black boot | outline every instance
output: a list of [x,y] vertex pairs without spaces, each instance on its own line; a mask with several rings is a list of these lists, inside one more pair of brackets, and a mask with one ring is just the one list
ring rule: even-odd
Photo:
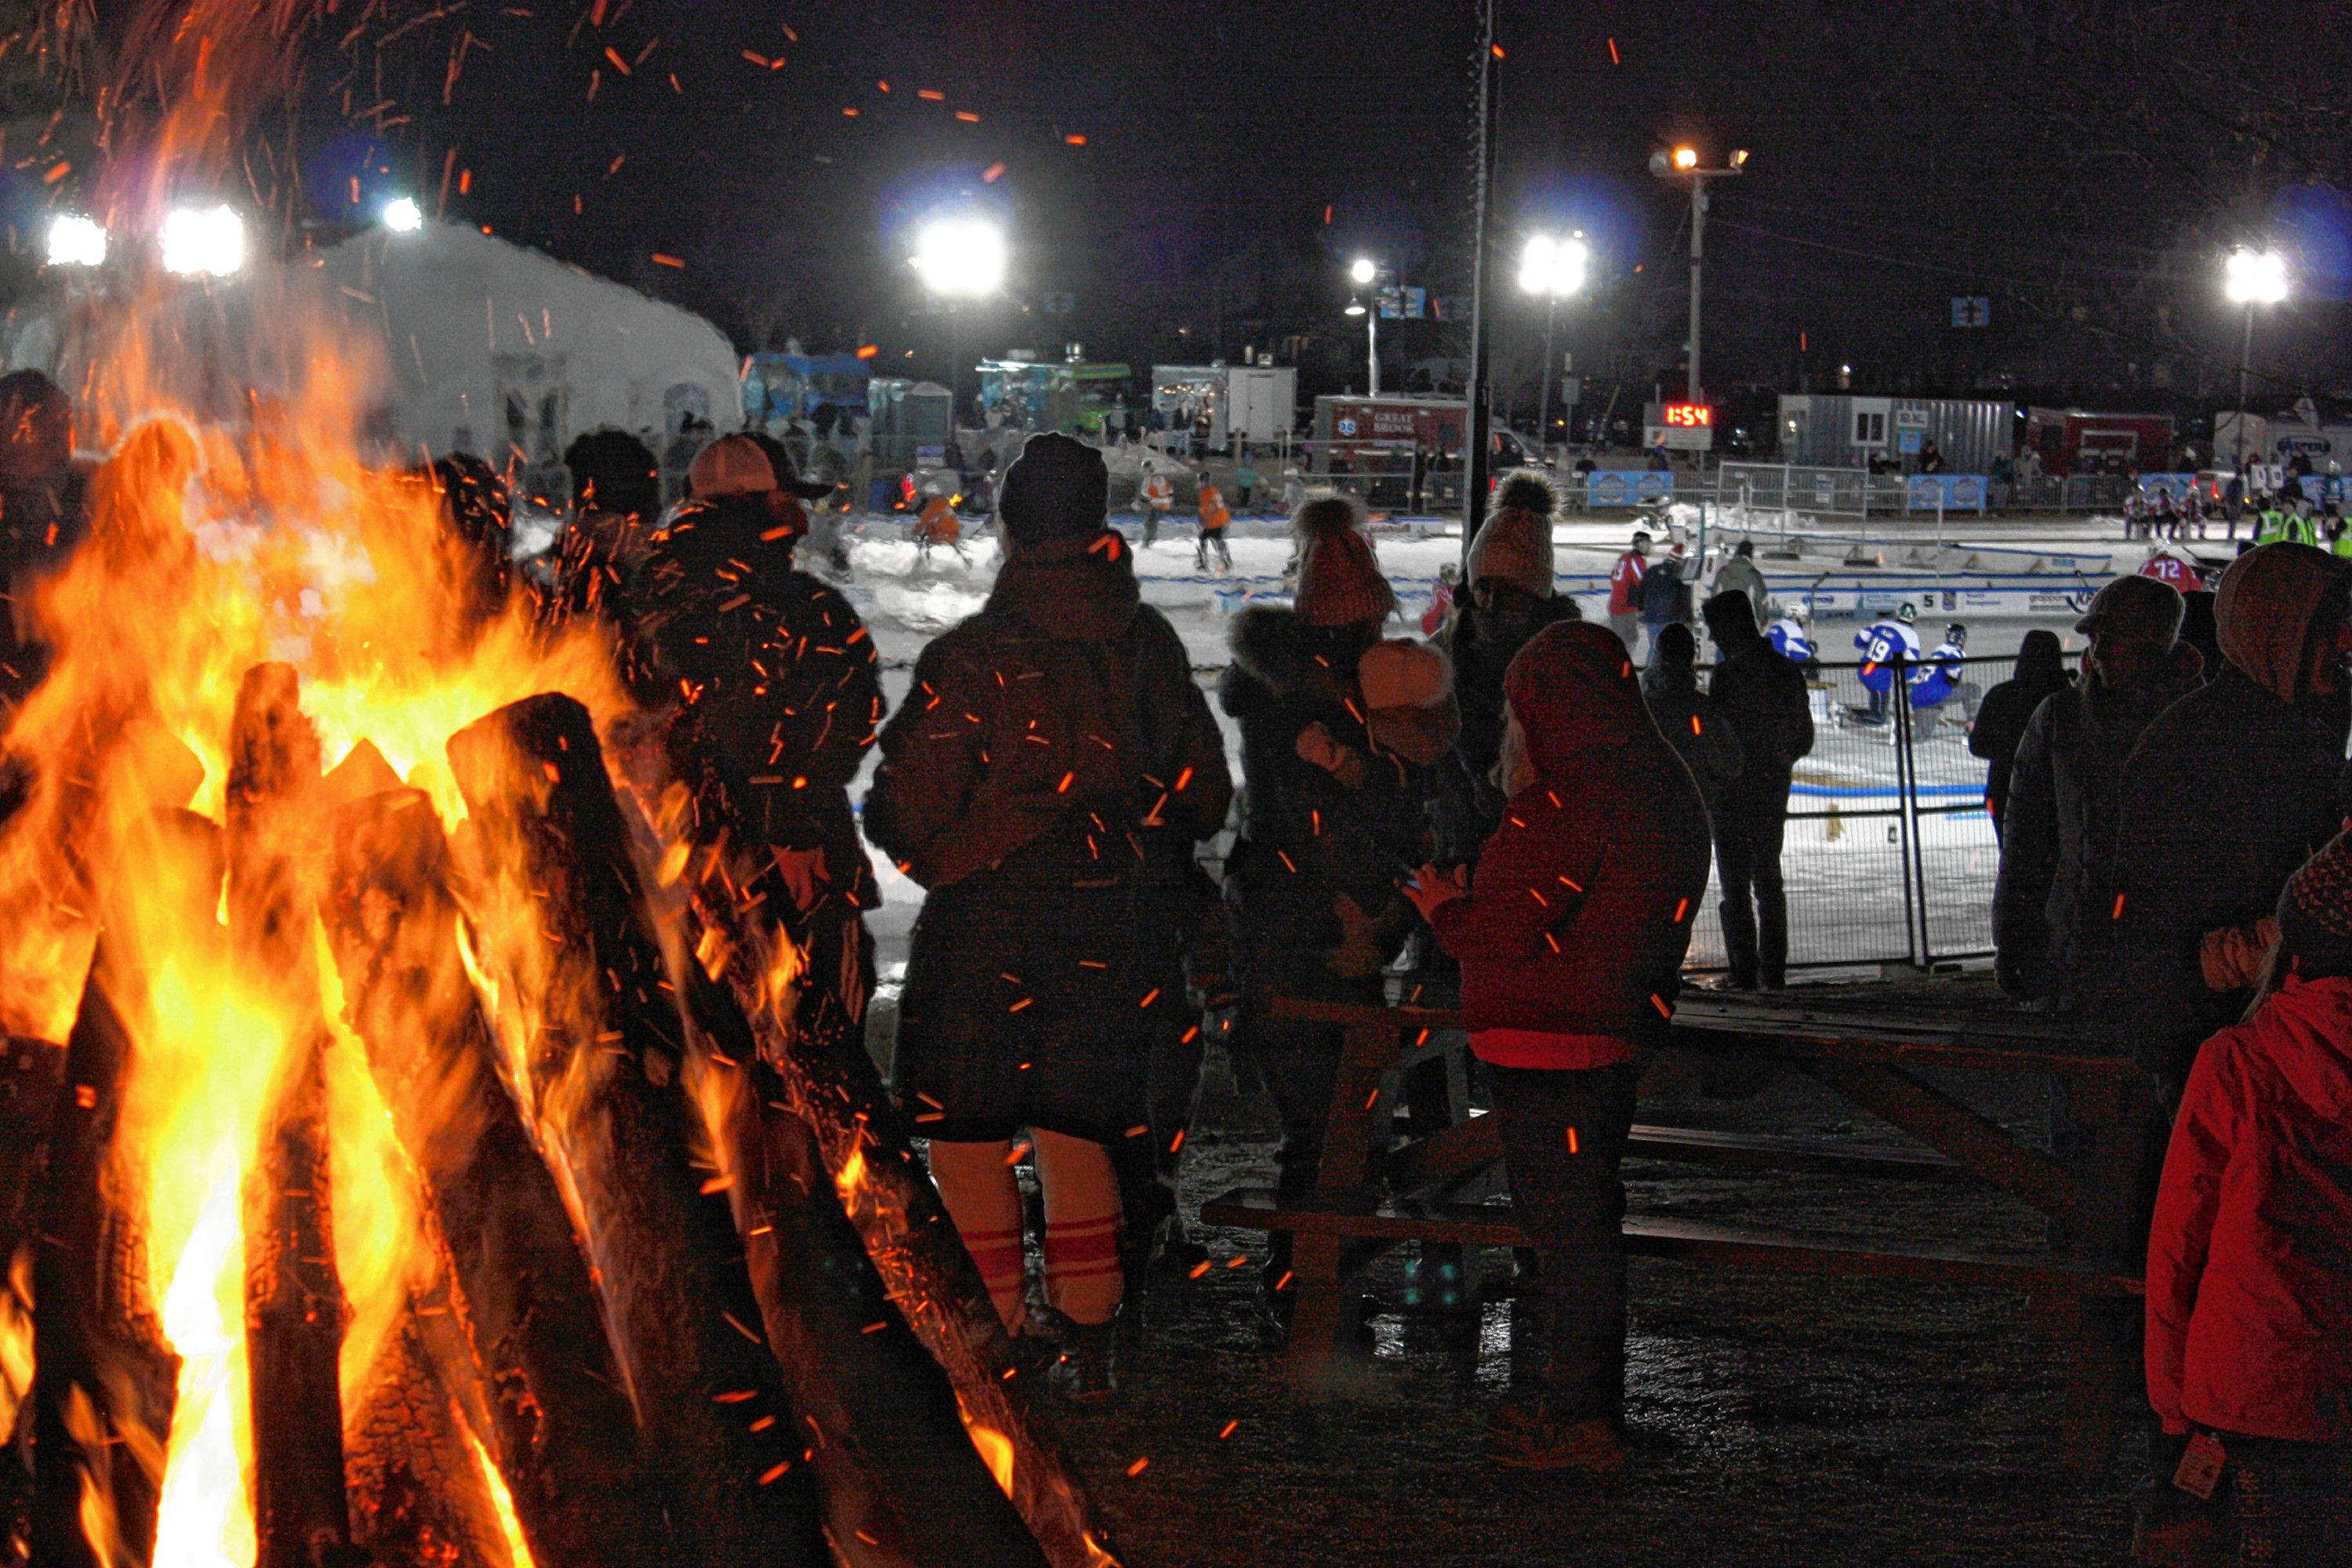
[[1105,1402],[1117,1394],[1120,1334],[1120,1321],[1116,1317],[1108,1322],[1093,1325],[1070,1324],[1066,1331],[1058,1358],[1049,1372],[1049,1386],[1061,1398],[1078,1403]]

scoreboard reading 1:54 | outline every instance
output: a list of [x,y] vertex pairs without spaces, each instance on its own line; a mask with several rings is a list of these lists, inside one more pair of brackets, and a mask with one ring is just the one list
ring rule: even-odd
[[1645,447],[1653,448],[1663,447],[1672,450],[1704,451],[1713,447],[1714,409],[1710,405],[1688,402],[1652,403],[1645,405]]

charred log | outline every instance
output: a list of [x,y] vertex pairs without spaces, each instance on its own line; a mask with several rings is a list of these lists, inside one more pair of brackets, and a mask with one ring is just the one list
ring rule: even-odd
[[772,864],[760,858],[739,805],[741,794],[685,710],[624,739],[625,765],[634,787],[653,800],[673,786],[687,789],[690,821],[683,825],[693,849],[683,870],[698,930],[687,935],[689,949],[707,942],[762,1061],[774,1072],[773,1093],[761,1098],[804,1122],[898,1314],[945,1375],[972,1424],[1000,1434],[1014,1453],[1013,1502],[1054,1568],[1085,1568],[1108,1554],[1076,1474],[1020,1393],[1011,1343],[981,1279],[910,1142],[858,1031],[798,1029],[790,1000],[773,983],[797,914]]
[[730,995],[706,982],[694,989],[695,1014],[717,1026],[716,1040],[738,1037],[747,1054],[712,1068],[721,1078],[719,1127],[727,1177],[768,1337],[803,1419],[819,1434],[818,1463],[833,1538],[844,1559],[857,1568],[953,1564],[973,1568],[1042,1568],[1047,1559],[986,1468],[961,1424],[955,1392],[893,1304],[839,1201],[808,1123],[785,1105],[774,1069],[749,1057],[750,1034]]
[[424,1181],[457,1289],[452,1307],[487,1415],[483,1437],[496,1458],[533,1552],[544,1562],[585,1567],[658,1560],[663,1539],[657,1491],[645,1477],[634,1417],[564,1200],[499,1076],[497,1045],[463,965],[443,832],[427,799],[399,789],[346,805],[331,818],[331,857],[322,910],[346,996],[348,1015],[403,1144]]
[[263,664],[247,672],[235,707],[227,787],[227,905],[231,942],[261,973],[280,977],[289,1039],[245,1193],[246,1290],[257,1568],[305,1568],[351,1549],[338,1365],[345,1308],[333,1258],[322,1065],[325,1038],[309,936],[311,905],[305,879],[312,805],[322,773],[319,741],[299,708],[299,679],[289,666]]
[[696,1130],[686,1091],[685,1027],[644,910],[626,831],[586,710],[568,699],[548,695],[509,706],[453,737],[447,751],[491,874],[523,890],[540,930],[513,918],[494,924],[489,942],[525,944],[500,954],[513,975],[544,974],[544,984],[520,1000],[534,1024],[528,1086],[543,1133],[576,1190],[648,1452],[667,1461],[686,1553],[709,1563],[821,1563],[826,1557],[813,1478],[814,1436],[790,1405],[775,1359],[753,1326],[761,1320],[726,1200],[692,1159]]
[[356,1540],[372,1568],[509,1568],[511,1557],[486,1479],[473,1457],[424,1329],[429,1314],[448,1312],[446,1302],[412,1302],[411,1315],[386,1342],[347,1424],[348,1481]]
[[163,1444],[170,1429],[179,1367],[147,1307],[140,1233],[109,1175],[131,1041],[105,993],[106,952],[102,943],[68,1045],[44,1177],[33,1278],[35,1373],[32,1423],[35,1471],[30,1521],[31,1562],[65,1567],[149,1562],[154,1550]]

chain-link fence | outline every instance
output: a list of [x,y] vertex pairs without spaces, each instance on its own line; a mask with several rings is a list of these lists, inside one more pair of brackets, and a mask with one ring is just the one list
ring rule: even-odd
[[[1814,748],[1795,768],[1781,864],[1788,905],[1791,968],[1901,963],[1920,966],[1987,954],[1991,951],[1990,908],[2000,851],[1985,798],[1987,763],[1969,750],[1969,731],[1983,693],[2011,673],[2013,658],[1982,658],[1920,663],[1821,662],[1806,665],[1815,726]],[[1702,970],[1725,967],[1718,882],[1712,879],[1688,961]]]

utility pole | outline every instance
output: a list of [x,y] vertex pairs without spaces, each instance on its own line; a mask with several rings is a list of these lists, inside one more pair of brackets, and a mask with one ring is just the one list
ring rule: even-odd
[[1671,151],[1654,152],[1649,164],[1653,173],[1662,177],[1689,179],[1691,185],[1690,312],[1688,334],[1689,367],[1686,398],[1692,404],[1704,404],[1701,337],[1705,219],[1709,206],[1708,181],[1743,174],[1749,154],[1744,150],[1735,150],[1721,168],[1702,169],[1697,150],[1681,144]]
[[1686,398],[1693,405],[1704,404],[1701,340],[1703,278],[1703,236],[1708,200],[1706,174],[1695,174],[1692,178],[1689,321],[1689,354]]
[[1492,298],[1493,247],[1488,236],[1493,194],[1500,48],[1496,41],[1496,0],[1480,0],[1478,127],[1470,366],[1466,395],[1463,547],[1465,579],[1469,552],[1483,517],[1490,463],[1491,412],[1489,376],[1489,339],[1484,314]]

